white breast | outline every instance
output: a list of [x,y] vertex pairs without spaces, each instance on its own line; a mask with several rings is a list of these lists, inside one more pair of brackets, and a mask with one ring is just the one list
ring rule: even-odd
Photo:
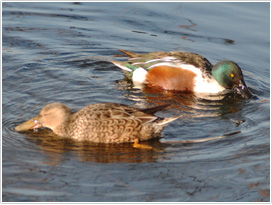
[[132,79],[135,84],[135,82],[138,83],[145,83],[146,76],[147,72],[146,70],[140,67],[136,69],[133,73]]
[[202,73],[200,69],[195,67],[196,66],[185,64],[180,64],[178,65],[184,69],[190,70],[196,74],[195,81],[195,89],[194,87],[195,92],[204,93],[213,93],[213,94],[221,92],[225,90],[224,86],[223,88],[211,75],[211,78],[205,79],[202,77]]

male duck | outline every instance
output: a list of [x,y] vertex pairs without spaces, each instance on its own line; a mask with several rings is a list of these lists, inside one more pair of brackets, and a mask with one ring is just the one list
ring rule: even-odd
[[63,104],[59,103],[53,103],[45,106],[41,111],[39,115],[15,127],[15,130],[19,132],[35,129],[43,127],[49,128],[56,134],[63,137],[68,137],[80,141],[88,141],[98,143],[119,143],[132,142],[136,143],[153,138],[159,137],[164,128],[171,122],[179,118],[180,117],[172,117],[163,119],[153,115],[156,112],[168,106],[169,105],[163,105],[145,109],[138,109],[133,107],[115,103],[101,103],[89,105],[77,112],[73,114],[69,108]]
[[207,59],[200,55],[188,52],[179,52],[175,51],[171,52],[153,52],[145,54],[134,53],[134,52],[123,50],[119,50],[125,54],[131,59],[121,62],[111,61],[117,66],[123,69],[127,78],[132,80],[136,84],[147,84],[151,86],[159,87],[168,90],[174,90],[186,92],[206,93],[217,94],[217,93],[233,91],[247,99],[253,95],[249,91],[245,83],[241,69],[237,64],[231,61],[221,61],[213,66]]

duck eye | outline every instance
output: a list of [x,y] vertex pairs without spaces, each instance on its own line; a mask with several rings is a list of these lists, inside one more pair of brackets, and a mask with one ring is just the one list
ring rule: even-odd
[[233,78],[234,78],[234,74],[232,73],[229,75]]

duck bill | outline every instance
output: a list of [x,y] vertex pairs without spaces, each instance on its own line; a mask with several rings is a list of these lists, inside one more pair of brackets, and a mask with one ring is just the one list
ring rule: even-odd
[[26,131],[28,130],[40,128],[42,126],[40,122],[39,121],[39,116],[37,116],[33,118],[15,127],[15,131],[20,132]]
[[238,86],[234,87],[234,89],[237,93],[238,94],[242,96],[243,98],[248,99],[251,97],[252,97],[252,95],[248,89],[244,81],[245,80],[241,80]]

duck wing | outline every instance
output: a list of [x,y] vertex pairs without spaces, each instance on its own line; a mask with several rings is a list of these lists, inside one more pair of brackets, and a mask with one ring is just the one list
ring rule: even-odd
[[136,70],[136,69],[140,67],[148,71],[150,69],[157,66],[162,65],[166,65],[172,67],[179,67],[183,64],[192,65],[195,67],[200,69],[202,73],[209,75],[211,75],[212,65],[206,58],[198,54],[189,52],[182,52],[178,51],[166,52],[159,51],[148,53],[140,54],[125,50],[119,50],[124,53],[129,57],[130,57],[128,61],[112,61],[115,65],[119,67],[125,71],[132,72]]

